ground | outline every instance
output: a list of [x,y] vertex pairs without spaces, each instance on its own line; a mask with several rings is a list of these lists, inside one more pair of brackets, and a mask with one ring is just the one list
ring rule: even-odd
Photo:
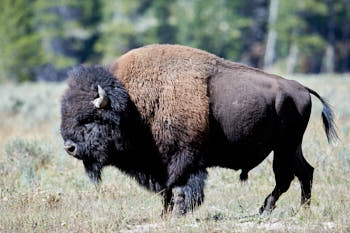
[[250,173],[248,182],[242,184],[239,180],[239,172],[219,168],[209,169],[209,176],[205,190],[206,199],[203,205],[192,214],[182,217],[160,218],[161,198],[141,188],[131,179],[114,168],[105,168],[102,186],[96,187],[89,182],[81,162],[67,155],[63,149],[63,143],[59,133],[59,109],[60,97],[65,88],[65,84],[29,83],[19,85],[7,84],[0,84],[0,232],[194,232],[350,232],[350,81],[350,75],[330,76],[294,76],[288,78],[297,80],[315,90],[328,99],[334,109],[341,141],[335,146],[329,146],[322,127],[320,102],[313,96],[313,107],[311,119],[305,135],[303,147],[306,159],[315,167],[312,202],[310,210],[305,210],[299,207],[300,199],[300,185],[295,179],[288,192],[281,197],[274,212],[268,216],[260,216],[256,214],[265,197],[271,192],[274,186],[274,178],[272,170],[271,156]]

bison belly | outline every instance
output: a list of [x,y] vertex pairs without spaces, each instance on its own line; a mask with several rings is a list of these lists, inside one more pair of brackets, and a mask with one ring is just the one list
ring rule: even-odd
[[210,93],[210,105],[211,109],[210,124],[211,133],[210,146],[208,158],[210,165],[246,170],[248,171],[258,165],[261,161],[265,159],[272,150],[278,126],[274,106],[274,97],[272,84],[264,83],[254,82],[254,78],[234,76],[224,72],[211,79],[209,87]]

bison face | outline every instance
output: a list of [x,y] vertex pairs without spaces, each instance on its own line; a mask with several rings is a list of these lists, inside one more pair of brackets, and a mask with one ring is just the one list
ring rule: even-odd
[[101,178],[101,171],[104,166],[109,165],[121,155],[124,151],[127,143],[123,136],[123,124],[126,120],[127,109],[129,97],[125,90],[121,85],[108,70],[100,66],[93,66],[89,67],[81,66],[74,69],[69,73],[68,88],[64,94],[61,105],[61,132],[64,142],[64,149],[71,155],[78,159],[83,161],[86,170],[90,179],[95,182],[99,182]]

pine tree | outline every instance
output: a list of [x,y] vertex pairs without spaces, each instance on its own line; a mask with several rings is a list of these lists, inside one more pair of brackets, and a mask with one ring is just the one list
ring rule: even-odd
[[96,42],[99,36],[98,25],[101,19],[101,0],[81,1],[83,0],[76,1],[64,0],[58,1],[34,0],[36,29],[42,39],[41,46],[44,52],[45,65],[41,67],[37,68],[37,79],[53,81],[59,81],[66,78],[66,70],[75,65],[83,63],[98,63],[99,55],[94,51]]
[[350,50],[347,45],[350,41],[350,28],[349,23],[350,17],[350,1],[346,0],[297,0],[293,1],[280,1],[280,17],[276,24],[279,37],[277,51],[277,55],[280,59],[287,58],[286,65],[286,72],[314,73],[339,71],[343,72],[350,69],[349,58]]
[[206,50],[222,57],[232,60],[240,61],[243,48],[243,43],[251,21],[242,11],[242,6],[245,4],[240,1],[233,1],[219,0],[215,1],[207,0],[195,0],[193,1],[179,0],[174,11],[174,15],[172,16],[175,20],[178,28],[177,41],[179,43]]
[[35,67],[42,64],[42,53],[40,47],[40,40],[39,36],[34,29],[33,18],[32,19],[33,10],[28,0],[2,0],[1,4],[0,19],[0,79],[10,79],[18,81],[33,80],[34,78],[34,71]]
[[148,27],[149,22],[147,18],[144,17],[144,12],[149,6],[148,1],[128,0],[130,1],[116,0],[102,0],[102,21],[99,27],[100,35],[94,49],[94,52],[102,55],[101,63],[109,63],[117,56],[122,54],[131,49],[142,45],[141,40],[142,40],[141,36],[144,29]]

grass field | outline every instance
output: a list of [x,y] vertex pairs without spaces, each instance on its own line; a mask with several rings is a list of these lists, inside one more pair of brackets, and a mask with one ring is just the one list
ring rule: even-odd
[[350,75],[330,77],[320,76],[292,77],[313,89],[329,100],[335,111],[339,134],[341,139],[336,146],[328,146],[321,122],[321,103],[313,97],[313,109],[311,119],[304,138],[303,150],[306,158],[315,168],[311,210],[300,209],[300,185],[295,179],[289,190],[280,199],[274,212],[268,216],[255,215],[265,198],[272,190],[275,184],[272,169],[272,155],[250,173],[248,183],[239,183],[239,172],[220,168],[210,169],[205,191],[206,199],[203,205],[192,214],[182,217],[159,218],[162,206],[160,197],[141,188],[131,179],[114,168],[105,168],[102,186],[96,187],[90,183],[84,171],[82,163],[70,157],[64,152],[61,138],[59,134],[59,107],[60,97],[65,88],[65,84],[55,84],[39,83],[15,85],[11,84],[0,84],[0,232],[267,232],[350,232]]

